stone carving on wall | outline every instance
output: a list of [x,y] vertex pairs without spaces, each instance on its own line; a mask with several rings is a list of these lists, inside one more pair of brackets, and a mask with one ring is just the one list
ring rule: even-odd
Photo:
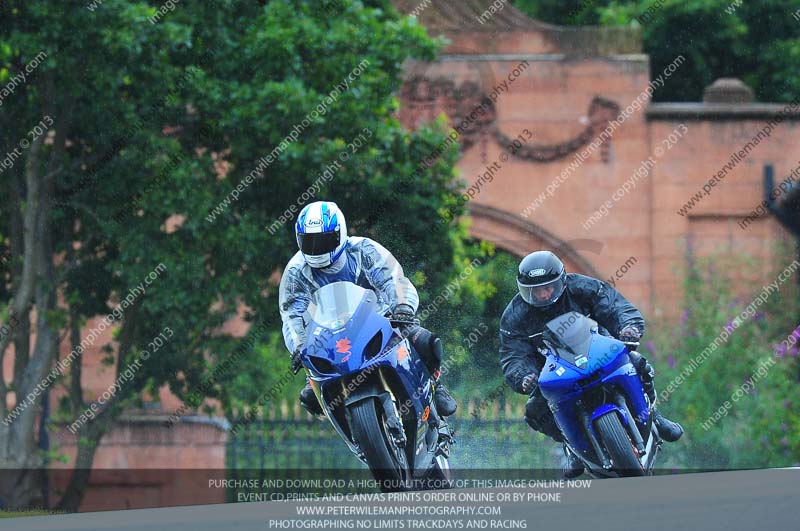
[[489,136],[489,132],[496,120],[496,111],[493,101],[489,99],[482,103],[486,96],[477,83],[469,80],[457,86],[452,80],[441,77],[434,79],[423,77],[411,77],[402,87],[400,96],[402,103],[400,119],[405,126],[415,129],[423,123],[433,121],[439,114],[444,113],[449,117],[454,127],[462,123],[474,110],[478,109],[477,118],[466,125],[462,130],[459,140],[462,150],[466,151],[477,143],[481,143],[484,153]]
[[[489,139],[493,139],[505,148],[514,140],[500,131],[497,122],[497,112],[493,100],[486,95],[475,81],[467,81],[458,85],[446,77],[430,78],[423,76],[413,76],[404,83],[400,93],[402,104],[399,119],[405,126],[414,129],[423,123],[433,121],[441,112],[450,117],[452,127],[461,127],[460,146],[464,152],[476,144],[481,144],[482,161],[486,162],[486,147]],[[525,145],[511,153],[514,158],[536,163],[544,163],[565,158],[588,144],[602,132],[610,121],[618,116],[620,107],[616,102],[596,95],[590,103],[587,112],[589,123],[577,136],[555,144],[537,144]],[[599,152],[603,161],[608,162],[610,154],[610,142],[603,142]],[[476,120],[471,121],[466,118],[475,111]]]

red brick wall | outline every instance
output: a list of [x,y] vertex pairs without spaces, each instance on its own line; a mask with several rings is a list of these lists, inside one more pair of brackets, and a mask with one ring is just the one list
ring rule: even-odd
[[[788,241],[788,233],[769,217],[742,231],[736,223],[762,200],[762,165],[774,164],[778,183],[798,164],[799,153],[791,151],[800,139],[797,111],[788,119],[686,217],[675,213],[692,197],[783,105],[743,104],[655,104],[632,114],[615,130],[607,148],[595,151],[530,215],[522,215],[526,207],[574,160],[575,152],[545,163],[511,157],[470,202],[473,236],[497,241],[499,247],[522,256],[538,247],[564,250],[570,270],[609,278],[632,256],[638,260],[616,284],[649,317],[678,315],[681,308],[681,286],[690,238],[697,253],[706,255],[713,247],[730,256],[744,254],[764,263],[764,274],[774,259],[775,243]],[[495,130],[513,138],[526,127],[534,133],[530,143],[540,148],[575,138],[593,121],[588,105],[596,95],[624,108],[631,104],[661,72],[650,73],[648,57],[640,53],[639,33],[612,32],[603,40],[594,28],[563,29],[531,21],[508,5],[485,26],[469,21],[482,4],[469,1],[457,8],[432,6],[419,17],[432,34],[443,34],[452,41],[438,61],[432,64],[409,63],[399,118],[411,128],[442,113],[461,117],[480,105],[481,97],[468,97],[469,81],[488,96],[522,60],[530,65],[495,101],[493,112],[475,121],[480,122],[461,136],[462,154],[458,167],[468,187],[500,156],[504,148],[495,140]],[[608,215],[584,229],[583,223],[650,157],[656,162],[630,192],[614,203]],[[656,149],[667,147],[662,143],[682,123],[687,129],[682,138],[658,157]],[[580,249],[573,243],[585,239],[597,240],[603,249]],[[525,223],[487,218],[485,207]],[[438,82],[438,91],[420,89],[419,77]],[[759,286],[767,277],[750,279]],[[411,4],[397,1],[402,11]]]
[[[679,290],[681,279],[680,273],[686,265],[686,251],[689,244],[700,257],[713,252],[750,257],[762,265],[762,278],[752,278],[753,292],[760,290],[775,259],[776,243],[790,244],[791,236],[771,217],[764,217],[743,229],[737,223],[763,200],[763,165],[774,165],[776,184],[788,176],[797,165],[800,154],[796,149],[800,142],[800,124],[795,120],[782,122],[768,140],[760,142],[741,163],[718,184],[684,217],[676,213],[696,192],[730,160],[732,152],[738,152],[765,125],[767,118],[752,119],[682,120],[689,132],[671,151],[671,155],[656,166],[653,177],[652,244],[653,252],[652,295],[655,308],[663,309],[670,304],[674,293]],[[674,118],[650,120],[649,140],[653,148],[682,121]]]
[[[81,505],[80,511],[111,510],[197,504],[224,503],[224,490],[208,488],[208,478],[224,478],[225,456],[227,434],[223,425],[186,418],[169,428],[162,426],[165,417],[125,417],[101,441],[96,453],[86,495]],[[68,457],[68,464],[54,463],[51,467],[52,471],[51,499],[58,500],[68,480],[68,471],[72,468],[77,450],[76,437],[64,427],[52,436],[51,444]]]

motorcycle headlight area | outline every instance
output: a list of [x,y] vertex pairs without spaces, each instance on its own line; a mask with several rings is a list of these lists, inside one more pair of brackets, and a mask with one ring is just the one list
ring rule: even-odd
[[319,357],[313,356],[309,356],[309,361],[315,371],[321,374],[336,374],[337,371],[333,364],[329,360]]

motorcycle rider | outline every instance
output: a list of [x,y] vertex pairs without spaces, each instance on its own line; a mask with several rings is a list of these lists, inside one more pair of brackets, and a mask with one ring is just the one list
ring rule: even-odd
[[[526,405],[525,419],[531,428],[552,438],[557,442],[565,442],[546,401],[539,389],[538,377],[546,359],[537,350],[541,336],[535,339],[530,337],[543,331],[547,322],[567,312],[576,311],[597,321],[600,333],[628,342],[638,342],[646,330],[643,315],[612,286],[600,280],[574,273],[567,274],[562,262],[553,252],[541,250],[528,255],[520,262],[517,279],[518,291],[504,310],[500,324],[500,359],[506,382],[518,393],[530,395]],[[638,373],[651,404],[655,402],[654,369],[640,353],[631,350],[631,360]],[[667,442],[677,441],[683,433],[681,425],[666,418],[654,409],[653,414],[654,422],[660,436]],[[567,464],[564,470],[565,477],[573,478],[583,474],[584,467],[580,459],[569,451],[565,445]]]
[[[307,205],[299,214],[294,228],[299,250],[288,263],[281,278],[279,290],[279,306],[283,324],[282,330],[286,347],[291,354],[291,370],[296,374],[302,366],[300,353],[306,341],[306,325],[303,316],[315,291],[327,284],[339,281],[348,281],[376,292],[380,302],[389,306],[392,320],[403,321],[398,326],[403,336],[408,338],[436,382],[434,398],[437,412],[443,416],[452,415],[458,406],[439,379],[442,356],[441,339],[421,326],[415,316],[419,301],[416,289],[404,275],[402,267],[388,250],[370,238],[348,236],[344,214],[333,201],[319,201]],[[300,394],[301,405],[315,416],[324,413],[308,381]]]

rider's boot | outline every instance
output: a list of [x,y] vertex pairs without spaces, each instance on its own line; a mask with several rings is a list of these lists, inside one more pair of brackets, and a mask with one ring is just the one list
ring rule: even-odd
[[440,380],[440,371],[437,370],[434,374],[435,388],[434,399],[437,413],[442,416],[449,416],[455,413],[457,409],[457,403],[444,385]]
[[[643,388],[649,399],[651,404],[655,404],[657,396],[654,384],[654,377],[655,373],[651,364],[642,355],[635,351],[630,352],[632,362],[638,373],[642,382]],[[682,426],[678,423],[668,419],[661,414],[654,406],[652,409],[653,420],[660,437],[665,441],[670,442],[674,442],[680,439],[684,431]]]
[[684,431],[682,426],[678,423],[670,420],[663,416],[658,410],[654,408],[653,413],[654,423],[658,432],[662,439],[668,442],[674,442],[680,439]]
[[305,387],[301,390],[299,400],[304,409],[313,415],[322,415],[323,412],[318,400],[309,382],[306,381]]
[[583,463],[576,455],[572,453],[565,444],[564,449],[567,461],[562,473],[566,479],[573,479],[578,477],[583,474],[585,469]]

